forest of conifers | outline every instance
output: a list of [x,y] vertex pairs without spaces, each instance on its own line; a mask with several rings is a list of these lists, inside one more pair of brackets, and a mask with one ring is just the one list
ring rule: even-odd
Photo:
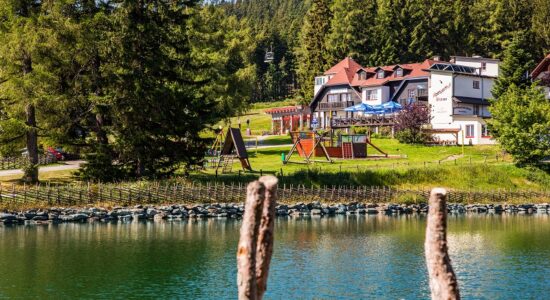
[[[503,50],[516,34],[523,36],[528,43],[525,47],[538,62],[550,49],[550,0],[334,0],[275,0],[271,1],[249,0],[221,1],[228,13],[246,20],[255,35],[257,58],[257,77],[253,101],[264,101],[285,98],[292,92],[290,88],[300,88],[299,94],[307,101],[312,97],[313,78],[346,56],[350,56],[364,66],[372,66],[421,61],[436,55],[447,59],[452,55],[477,55],[494,58],[502,58]],[[271,64],[264,64],[260,58],[262,53],[271,47],[275,51],[275,61]]]
[[[526,45],[518,45],[537,60],[550,50],[550,0],[239,0],[235,1],[161,0],[0,0],[0,156],[17,155],[21,148],[27,148],[30,158],[25,177],[29,182],[37,179],[36,163],[39,150],[49,144],[85,154],[88,163],[81,174],[85,177],[104,180],[116,178],[169,175],[182,165],[191,166],[202,158],[207,142],[199,135],[224,119],[242,113],[250,102],[271,101],[292,98],[308,104],[313,94],[313,78],[347,55],[366,66],[420,61],[432,56],[473,55],[501,58],[506,47],[516,37]],[[274,59],[266,63],[265,56],[268,51],[274,53]]]

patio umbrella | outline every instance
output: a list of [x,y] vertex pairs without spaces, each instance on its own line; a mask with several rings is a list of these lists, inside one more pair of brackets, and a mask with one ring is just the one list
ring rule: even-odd
[[394,111],[398,111],[402,109],[402,106],[398,103],[393,101],[389,101],[381,105],[384,110],[393,113]]
[[360,103],[360,104],[355,105],[344,109],[344,111],[351,112],[361,112],[370,113],[370,111],[374,111],[374,110],[373,106],[364,103]]

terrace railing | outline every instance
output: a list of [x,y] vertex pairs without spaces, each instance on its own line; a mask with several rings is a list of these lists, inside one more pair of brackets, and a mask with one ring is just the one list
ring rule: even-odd
[[341,110],[354,105],[354,102],[352,101],[344,101],[340,102],[328,102],[320,103],[319,105],[319,109],[322,110],[329,110],[333,109],[334,110],[338,109]]
[[331,125],[334,128],[347,128],[353,126],[393,126],[395,123],[395,116],[391,115],[376,115],[372,116],[368,116],[351,118],[333,118]]

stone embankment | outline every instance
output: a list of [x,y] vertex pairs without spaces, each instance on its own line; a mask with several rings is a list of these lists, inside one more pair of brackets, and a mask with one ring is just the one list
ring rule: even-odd
[[[245,207],[241,204],[208,204],[191,206],[183,205],[145,206],[139,205],[132,207],[115,207],[111,209],[100,207],[72,208],[54,208],[40,210],[6,211],[0,213],[0,223],[7,224],[33,224],[71,222],[118,221],[147,220],[176,220],[192,218],[240,218],[243,214]],[[358,203],[336,204],[322,204],[317,202],[299,203],[292,205],[277,205],[277,215],[294,217],[305,216],[314,216],[384,214],[389,215],[412,214],[426,214],[429,207],[425,204],[372,204]],[[521,214],[544,213],[550,213],[550,204],[525,204],[521,205],[491,204],[448,204],[448,211],[452,214],[478,213],[485,214],[517,213]]]

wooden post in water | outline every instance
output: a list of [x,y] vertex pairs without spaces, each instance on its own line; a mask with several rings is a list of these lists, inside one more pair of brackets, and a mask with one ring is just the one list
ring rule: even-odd
[[256,263],[256,273],[257,291],[258,299],[262,299],[263,295],[267,288],[267,283],[270,263],[273,251],[274,231],[274,226],[276,210],[277,185],[278,181],[276,177],[272,176],[262,176],[259,180],[265,187],[265,194],[259,231],[257,244]]
[[440,188],[436,188],[431,191],[429,202],[429,209],[427,223],[425,246],[425,253],[432,299],[439,300],[460,299],[457,279],[452,267],[448,251],[447,239],[446,235],[447,231],[447,214],[446,201],[447,193],[445,189]]
[[238,294],[238,299],[262,299],[264,293],[266,289],[269,267],[273,250],[273,238],[277,179],[272,176],[266,176],[249,184],[247,190],[247,196],[237,253],[237,262],[238,272],[237,276]]

